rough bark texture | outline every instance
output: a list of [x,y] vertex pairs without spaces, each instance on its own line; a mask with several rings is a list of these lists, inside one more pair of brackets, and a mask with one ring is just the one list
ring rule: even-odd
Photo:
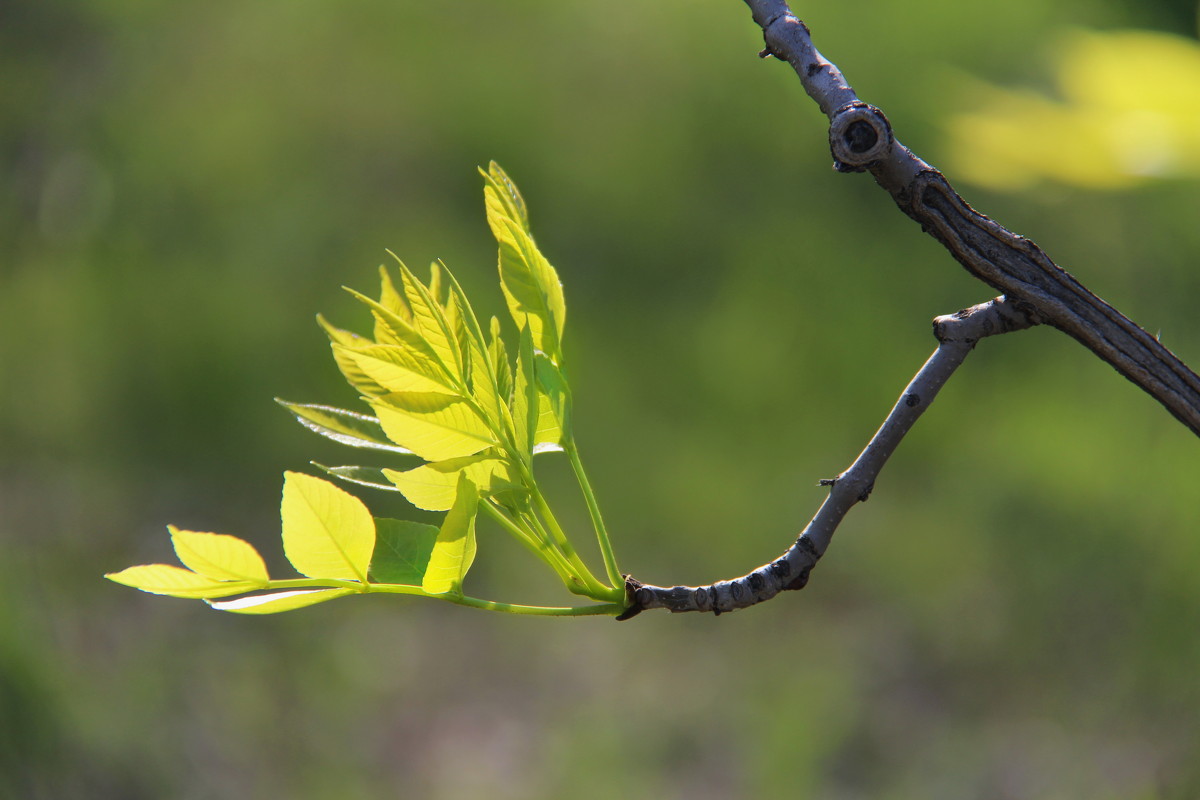
[[760,55],[784,60],[794,68],[804,88],[830,120],[829,139],[835,169],[844,172],[869,172],[904,212],[941,243],[972,274],[1004,295],[991,301],[933,321],[939,346],[905,389],[878,431],[852,465],[837,478],[821,481],[831,493],[791,547],[777,559],[741,577],[704,586],[656,587],[627,576],[628,610],[618,619],[627,619],[646,609],[727,612],[770,599],[782,591],[802,589],[850,507],[868,498],[878,474],[896,447],[979,339],[1044,323],[1069,334],[1161,403],[1186,426],[1200,436],[1200,378],[1151,335],[1099,298],[1057,265],[1035,243],[1008,230],[971,208],[940,173],[897,141],[882,111],[861,101],[839,70],[814,48],[809,31],[782,0],[745,0],[763,31],[766,48]]

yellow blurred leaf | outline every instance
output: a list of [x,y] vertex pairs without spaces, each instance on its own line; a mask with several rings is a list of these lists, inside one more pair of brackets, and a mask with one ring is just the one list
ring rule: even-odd
[[1102,32],[1078,30],[1064,35],[1054,49],[1061,101],[1031,91],[1011,90],[972,80],[965,91],[979,106],[974,112],[956,114],[947,121],[948,153],[952,174],[998,190],[1016,190],[1044,180],[1091,189],[1123,189],[1156,177],[1200,177],[1200,43],[1172,34],[1131,30]]

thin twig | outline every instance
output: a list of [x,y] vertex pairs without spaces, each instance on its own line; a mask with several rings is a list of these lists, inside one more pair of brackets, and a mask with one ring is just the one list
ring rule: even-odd
[[1078,280],[1055,264],[1035,243],[1009,231],[973,209],[958,195],[944,176],[901,144],[892,134],[891,124],[880,110],[861,102],[837,67],[825,60],[813,45],[809,31],[782,0],[745,0],[764,33],[767,54],[791,64],[806,90],[830,119],[830,144],[837,170],[848,172],[869,171],[903,211],[943,245],[970,273],[1012,299],[1025,302],[1039,320],[1073,337],[1153,397],[1193,432],[1200,435],[1200,377],[1151,335],[1084,287]]
[[990,302],[935,320],[934,330],[940,344],[903,393],[874,437],[848,470],[822,484],[830,486],[829,496],[789,550],[777,559],[741,577],[705,586],[656,587],[626,576],[628,610],[617,619],[627,619],[648,608],[722,613],[767,600],[784,590],[802,588],[850,507],[867,499],[886,460],[980,338],[1045,323],[1071,335],[1162,404],[1192,431],[1200,435],[1200,378],[1152,336],[1099,298],[1047,257],[1038,246],[973,210],[954,190],[943,175],[900,143],[882,111],[861,101],[838,68],[814,49],[809,30],[782,0],[745,0],[764,33],[763,57],[772,56],[791,64],[806,91],[830,119],[829,140],[835,168],[842,172],[870,172],[902,210],[942,243],[969,272],[1005,294]]
[[884,465],[921,414],[930,406],[938,392],[982,337],[1023,329],[1038,324],[1023,304],[1001,298],[934,320],[934,332],[940,344],[900,396],[875,435],[851,466],[838,476],[821,482],[830,487],[829,495],[793,545],[777,559],[741,577],[701,587],[679,586],[666,588],[645,584],[627,576],[626,586],[630,607],[619,619],[627,619],[644,609],[665,608],[673,612],[698,611],[724,612],[744,608],[772,598],[781,591],[803,589],[811,569],[826,550],[837,527],[854,504],[867,500]]

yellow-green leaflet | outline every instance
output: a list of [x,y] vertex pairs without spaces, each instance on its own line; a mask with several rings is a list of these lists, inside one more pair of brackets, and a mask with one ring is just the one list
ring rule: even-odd
[[465,401],[441,394],[431,393],[403,392],[391,394],[375,399],[372,405],[388,438],[428,461],[438,461],[475,454],[497,442],[487,423],[472,406]]
[[176,555],[182,564],[199,574],[215,580],[226,581],[243,581],[266,583],[269,579],[266,566],[261,556],[253,546],[240,538],[223,534],[183,531],[168,525]]
[[435,543],[422,583],[422,588],[432,594],[454,593],[461,594],[462,582],[474,559],[476,550],[475,531],[475,520],[478,504],[478,495],[475,487],[465,475],[460,475],[455,503],[446,516]]
[[460,475],[465,475],[475,486],[491,491],[494,482],[500,488],[511,488],[519,485],[509,469],[508,462],[502,459],[485,455],[477,455],[467,457],[429,463],[407,471],[398,471],[384,468],[383,473],[403,494],[408,501],[418,508],[433,511],[446,511],[452,508],[457,495]]
[[209,598],[222,597],[245,592],[262,587],[259,582],[217,580],[178,566],[162,564],[132,566],[116,573],[106,574],[106,578],[118,583],[151,593],[183,598]]
[[312,578],[344,579],[365,582],[375,542],[375,528],[372,516],[361,501],[327,481],[301,473],[286,472],[281,511],[283,545],[286,556],[299,573]]

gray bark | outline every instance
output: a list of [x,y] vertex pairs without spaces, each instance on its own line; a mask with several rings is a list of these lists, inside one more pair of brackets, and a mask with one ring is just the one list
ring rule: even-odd
[[972,274],[1004,295],[994,300],[933,321],[938,347],[906,388],[871,441],[845,473],[821,483],[830,487],[829,495],[793,545],[779,558],[741,577],[704,586],[657,587],[627,576],[628,611],[619,618],[626,619],[645,609],[726,612],[768,600],[784,590],[804,588],[813,567],[826,550],[837,527],[853,505],[866,500],[881,469],[917,419],[981,338],[1045,323],[1070,335],[1154,398],[1189,429],[1200,436],[1200,378],[1151,335],[1095,295],[1054,262],[1033,242],[1008,230],[971,208],[940,173],[896,140],[885,114],[860,100],[838,68],[816,51],[807,26],[793,15],[784,0],[745,0],[763,31],[766,49],[760,53],[791,64],[804,88],[830,120],[829,138],[835,169],[844,172],[869,172],[905,213],[942,244]]

